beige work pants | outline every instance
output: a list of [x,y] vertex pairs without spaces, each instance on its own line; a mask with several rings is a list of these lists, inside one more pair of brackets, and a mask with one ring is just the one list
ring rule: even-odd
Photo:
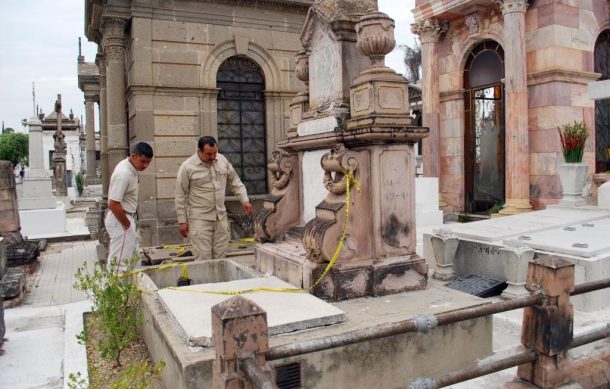
[[189,235],[195,259],[201,259],[224,258],[228,249],[230,238],[227,217],[226,215],[219,220],[214,221],[198,220],[189,220]]

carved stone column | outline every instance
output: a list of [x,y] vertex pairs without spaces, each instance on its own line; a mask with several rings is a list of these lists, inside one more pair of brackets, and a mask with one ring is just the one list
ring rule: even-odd
[[415,34],[419,35],[421,44],[422,66],[424,70],[422,73],[422,120],[423,126],[429,128],[429,134],[427,138],[423,139],[424,177],[440,177],[440,114],[439,110],[440,104],[439,83],[438,60],[435,55],[436,47],[440,37],[448,28],[448,22],[443,20],[433,19],[426,19],[411,25],[411,31]]
[[127,23],[125,20],[117,18],[109,18],[103,21],[104,41],[104,51],[106,70],[107,115],[108,165],[108,175],[111,175],[117,163],[124,159],[128,154],[128,145],[127,122],[125,90],[125,30]]
[[96,179],[96,152],[95,147],[94,104],[97,96],[92,95],[85,95],[85,103],[86,107],[85,118],[86,121],[85,126],[86,134],[87,168],[86,172],[87,176],[87,182],[91,182]]
[[525,14],[527,7],[527,0],[494,0],[501,8],[504,18],[505,81],[505,97],[506,101],[505,118],[506,134],[505,138],[506,150],[506,203],[500,214],[508,215],[530,211],[531,207],[529,200],[529,180],[530,176],[529,161],[528,130],[528,104],[526,54],[525,25]]
[[108,163],[108,149],[107,136],[108,132],[107,125],[107,99],[106,76],[106,69],[105,56],[98,54],[96,60],[99,70],[100,96],[99,110],[100,130],[100,167],[103,199],[107,198],[109,182]]

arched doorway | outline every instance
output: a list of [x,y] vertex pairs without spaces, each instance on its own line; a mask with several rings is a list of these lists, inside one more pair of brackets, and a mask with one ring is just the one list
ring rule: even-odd
[[488,212],[495,204],[504,204],[505,192],[504,97],[504,88],[501,81],[504,76],[504,55],[502,47],[496,42],[491,40],[486,40],[477,45],[469,54],[464,68],[465,112],[464,154],[465,162],[465,207],[467,212],[476,213]]
[[[596,169],[597,173],[610,170],[610,99],[595,100],[595,117]],[[610,79],[610,30],[604,30],[597,39],[594,50],[594,71],[601,74],[600,80],[606,80]]]
[[264,91],[265,87],[264,76],[258,64],[244,56],[233,56],[224,61],[219,68],[217,75],[217,86],[219,90],[217,105],[217,124],[219,148],[221,153],[226,156],[232,164],[247,188],[248,194],[263,194],[267,192],[265,105]]

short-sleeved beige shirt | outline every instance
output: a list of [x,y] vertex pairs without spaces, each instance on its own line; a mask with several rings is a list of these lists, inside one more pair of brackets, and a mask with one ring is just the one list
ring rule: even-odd
[[137,209],[138,199],[138,175],[137,171],[131,163],[128,157],[117,164],[112,174],[109,185],[108,196],[109,199],[120,203],[125,212],[131,213],[135,213]]
[[213,221],[222,218],[226,214],[225,201],[225,190],[228,186],[230,192],[237,196],[242,204],[249,202],[246,189],[230,162],[222,154],[217,154],[216,160],[211,164],[204,163],[196,153],[182,163],[178,171],[175,198],[178,223],[186,223],[190,219]]

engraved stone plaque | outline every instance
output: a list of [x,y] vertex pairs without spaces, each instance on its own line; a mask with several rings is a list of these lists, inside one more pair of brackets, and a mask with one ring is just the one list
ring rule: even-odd
[[328,132],[332,132],[338,125],[337,119],[333,116],[332,116],[311,120],[299,123],[297,131],[299,136],[303,136],[307,135],[318,134]]
[[310,107],[314,108],[331,101],[340,96],[341,90],[341,81],[340,54],[332,32],[326,24],[319,21],[315,24],[317,28],[312,39],[311,54],[309,59],[310,73],[309,81],[310,101]]
[[411,246],[412,242],[411,236],[413,228],[411,214],[412,200],[411,195],[414,191],[411,186],[413,181],[411,176],[406,172],[410,172],[408,153],[403,150],[384,150],[380,156],[381,184],[381,216],[382,238],[387,250],[390,254],[398,254]]

